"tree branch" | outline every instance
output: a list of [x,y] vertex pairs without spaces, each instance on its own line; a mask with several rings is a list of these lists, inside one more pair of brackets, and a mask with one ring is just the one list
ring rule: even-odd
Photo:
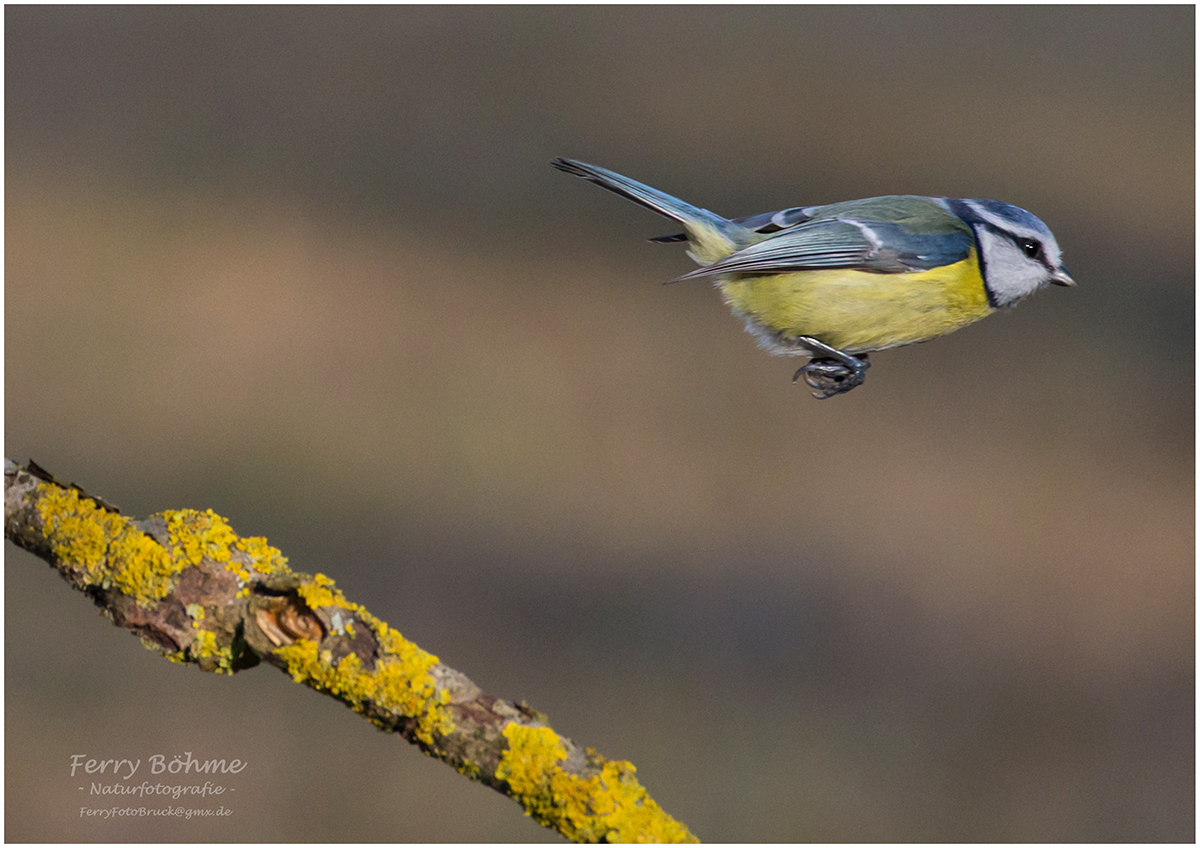
[[687,828],[664,812],[637,781],[631,762],[611,761],[555,732],[541,712],[482,693],[465,675],[445,665],[340,592],[329,577],[292,572],[281,552],[259,537],[239,538],[223,518],[210,511],[172,510],[139,521],[122,516],[116,508],[72,485],[63,484],[33,462],[24,468],[5,459],[5,536],[47,562],[77,589],[89,596],[115,624],[136,632],[147,647],[176,662],[195,664],[205,671],[232,674],[265,661],[290,674],[293,680],[337,699],[385,731],[398,733],[433,757],[513,798],[538,822],[575,841],[695,842]]

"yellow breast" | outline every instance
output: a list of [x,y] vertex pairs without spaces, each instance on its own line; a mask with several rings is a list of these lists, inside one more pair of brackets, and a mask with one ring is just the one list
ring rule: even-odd
[[992,313],[974,249],[966,260],[945,267],[902,273],[879,273],[850,269],[827,269],[718,280],[725,301],[772,352],[780,354],[804,354],[790,342],[799,336],[809,336],[848,353],[862,353],[924,341],[952,332]]

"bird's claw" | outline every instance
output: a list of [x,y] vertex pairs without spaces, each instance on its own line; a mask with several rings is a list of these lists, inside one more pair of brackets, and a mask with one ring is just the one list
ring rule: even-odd
[[797,370],[793,378],[794,383],[803,376],[805,383],[813,390],[812,394],[815,399],[826,399],[849,391],[863,383],[865,379],[865,370],[871,365],[866,355],[859,357],[847,357],[855,364],[850,364],[829,358],[814,358],[808,363]]

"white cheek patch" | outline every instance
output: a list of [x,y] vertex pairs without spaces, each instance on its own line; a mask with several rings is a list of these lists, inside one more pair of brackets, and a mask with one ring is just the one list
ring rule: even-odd
[[1038,261],[1029,259],[1008,236],[997,232],[985,224],[975,228],[980,245],[984,265],[985,283],[996,304],[1001,307],[1012,305],[1031,294],[1047,281],[1047,269]]

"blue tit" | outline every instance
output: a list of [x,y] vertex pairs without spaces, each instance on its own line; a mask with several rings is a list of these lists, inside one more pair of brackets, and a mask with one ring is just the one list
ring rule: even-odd
[[675,279],[711,277],[732,311],[771,354],[810,357],[792,379],[803,377],[819,400],[844,393],[862,384],[870,363],[868,353],[937,338],[1014,304],[1046,285],[1075,285],[1062,263],[1061,251],[1050,229],[1029,211],[998,201],[916,196],[888,196],[788,209],[730,220],[604,168],[561,157],[551,162],[556,168],[588,180],[683,225],[684,233],[651,239],[659,243],[687,242],[689,255],[702,267]]

